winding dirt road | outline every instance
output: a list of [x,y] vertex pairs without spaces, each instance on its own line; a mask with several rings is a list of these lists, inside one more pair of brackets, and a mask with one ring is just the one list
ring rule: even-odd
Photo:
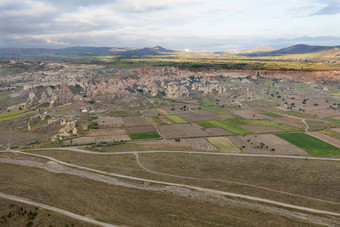
[[164,173],[159,172],[151,170],[142,165],[140,161],[139,156],[137,153],[134,153],[136,157],[136,161],[139,167],[146,171],[147,172],[160,175],[175,177],[185,179],[201,180],[206,181],[212,181],[225,183],[239,185],[255,188],[278,193],[293,196],[299,197],[312,200],[335,204],[340,204],[336,202],[319,199],[305,196],[291,193],[277,190],[259,186],[254,185],[250,184],[224,180],[208,178],[200,178],[194,177],[182,176]]
[[234,193],[205,188],[194,186],[174,183],[162,181],[152,180],[143,178],[135,177],[103,171],[90,168],[69,163],[64,162],[51,157],[42,155],[23,152],[19,151],[15,151],[15,153],[18,153],[31,156],[38,157],[50,160],[62,165],[79,169],[101,174],[112,176],[125,179],[151,183],[163,185],[170,186],[180,187],[202,192],[211,193],[219,195],[232,197],[236,198],[249,200],[273,205],[291,209],[295,209],[301,211],[309,212],[317,214],[328,215],[337,216],[335,217],[340,217],[340,213],[331,212],[305,207],[284,203],[262,198],[251,196]]

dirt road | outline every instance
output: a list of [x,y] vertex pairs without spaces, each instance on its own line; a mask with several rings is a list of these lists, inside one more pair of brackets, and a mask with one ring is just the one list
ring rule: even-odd
[[330,215],[340,217],[340,213],[326,211],[305,207],[284,203],[262,198],[233,193],[211,189],[203,188],[195,186],[174,183],[162,181],[152,180],[143,178],[135,177],[103,171],[90,168],[69,163],[64,162],[47,156],[42,155],[16,151],[16,153],[38,157],[50,160],[62,165],[79,169],[101,174],[117,177],[125,179],[151,183],[163,185],[179,187],[191,189],[197,191],[216,194],[231,197],[249,200],[253,201],[260,202],[292,209],[319,214]]
[[[277,158],[284,158],[312,160],[338,161],[340,161],[340,158],[325,158],[317,157],[303,156],[281,155],[259,154],[234,153],[224,153],[210,152],[188,151],[137,151],[115,152],[96,152],[85,150],[80,147],[64,147],[60,148],[49,148],[31,149],[27,149],[22,151],[39,150],[41,151],[46,150],[65,150],[83,153],[89,154],[106,155],[115,155],[128,154],[132,154],[139,153],[137,154],[148,153],[172,153],[193,154],[215,155],[226,156],[231,156],[252,157]],[[4,152],[5,151],[0,151],[0,152]],[[15,151],[17,150],[13,150],[11,151]]]

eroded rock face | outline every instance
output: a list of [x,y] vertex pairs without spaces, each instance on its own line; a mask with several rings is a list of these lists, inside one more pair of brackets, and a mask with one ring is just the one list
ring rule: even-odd
[[57,103],[60,104],[64,104],[68,103],[73,99],[74,95],[68,86],[62,86],[59,91],[58,97],[57,99]]
[[116,68],[107,68],[103,69],[104,66],[96,65],[85,65],[54,63],[44,63],[44,67],[40,71],[29,72],[13,75],[0,77],[0,85],[10,84],[12,86],[18,86],[23,88],[21,94],[25,94],[27,101],[24,106],[32,106],[47,103],[51,105],[60,105],[72,102],[81,102],[102,94],[112,94],[122,96],[136,93],[154,97],[166,97],[179,99],[190,97],[190,92],[200,92],[204,94],[226,94],[230,88],[228,85],[217,82],[215,78],[245,78],[243,82],[256,79],[258,76],[270,78],[318,81],[323,80],[336,81],[340,81],[340,71],[268,71],[246,70],[208,69],[191,70],[183,68],[167,67],[141,67],[125,70],[120,70]]

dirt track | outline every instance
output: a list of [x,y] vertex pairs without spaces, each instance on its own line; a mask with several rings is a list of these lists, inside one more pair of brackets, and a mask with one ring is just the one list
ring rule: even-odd
[[[63,162],[47,156],[32,154],[21,152],[16,153],[25,154],[50,160],[47,165],[41,162],[37,162],[24,160],[17,160],[2,158],[0,162],[17,165],[41,168],[51,172],[64,173],[74,175],[85,178],[106,183],[128,187],[132,187],[147,190],[160,191],[173,193],[185,197],[197,197],[198,199],[208,201],[211,196],[216,197],[216,196],[222,201],[231,202],[238,206],[255,208],[267,212],[276,213],[288,217],[292,217],[305,220],[312,223],[330,226],[336,226],[333,220],[304,213],[300,213],[301,211],[311,213],[336,216],[339,217],[340,213],[336,213],[304,207],[278,202],[271,200],[250,196],[216,190],[181,184],[146,179],[107,172],[76,165]],[[147,182],[156,184],[159,186],[153,185],[153,186],[129,183],[113,178],[107,176],[107,175],[120,178],[138,181],[139,182]],[[225,198],[224,196],[235,198],[236,200]],[[297,210],[295,211],[291,211],[284,208],[289,208]],[[248,202],[238,199],[245,199],[251,201]],[[81,171],[73,169],[75,168],[87,171]],[[261,203],[249,203],[251,202],[259,202]],[[268,204],[269,205],[260,204],[262,203]],[[275,206],[283,207],[283,208],[279,208]]]
[[[145,153],[174,153],[195,154],[214,155],[227,156],[231,156],[252,157],[277,158],[281,158],[302,159],[314,160],[335,161],[340,161],[340,158],[323,158],[317,157],[301,156],[285,155],[281,155],[259,154],[248,154],[242,153],[244,154],[236,153],[224,153],[210,152],[188,151],[137,151],[115,152],[95,152],[82,149],[81,148],[83,147],[64,147],[60,148],[48,148],[32,149],[28,149],[24,151],[37,150],[65,150],[77,152],[90,154],[105,155],[119,155],[124,154]],[[0,153],[2,152],[4,151],[0,151]]]
[[340,213],[326,211],[305,207],[284,203],[252,196],[250,196],[234,193],[227,192],[211,189],[203,188],[195,186],[174,183],[162,181],[152,180],[143,178],[135,177],[103,171],[98,170],[86,167],[64,162],[50,157],[41,155],[28,153],[18,151],[15,153],[18,153],[33,156],[50,160],[62,165],[75,168],[92,172],[107,175],[121,178],[131,180],[142,182],[146,182],[163,185],[179,187],[185,188],[197,191],[232,197],[237,198],[245,199],[258,202],[261,202],[277,206],[294,209],[307,212],[312,212],[312,213],[329,215],[336,216],[340,217]]

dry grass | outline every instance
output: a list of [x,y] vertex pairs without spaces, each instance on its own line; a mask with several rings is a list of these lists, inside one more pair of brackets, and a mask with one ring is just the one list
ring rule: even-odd
[[[9,200],[4,199],[0,199],[0,217],[6,216],[5,220],[4,218],[0,219],[0,226],[24,226],[31,221],[33,224],[33,226],[52,226],[58,223],[58,226],[96,226],[91,224],[84,222],[53,212],[38,207],[36,211],[36,207],[21,203],[16,202]],[[32,213],[36,212],[37,213],[36,217],[32,220],[28,220],[28,215],[31,211]],[[12,215],[9,219],[8,217],[9,212]]]
[[207,224],[221,226],[261,226],[265,225],[286,226],[311,226],[310,224],[274,214],[261,212],[244,207],[239,207],[232,204],[221,204],[217,205],[212,202],[202,201],[192,198],[179,196],[171,194],[114,186],[64,174],[54,174],[38,169],[8,165],[0,165],[1,178],[5,178],[0,186],[1,192],[10,193],[32,199],[33,200],[49,204],[83,215],[88,215],[96,219],[120,225],[131,226],[206,226]]
[[[340,181],[337,177],[340,173],[337,162],[329,161],[305,160],[265,158],[247,157],[227,157],[211,155],[187,154],[176,154],[167,153],[163,154],[140,154],[140,159],[144,166],[152,170],[176,175],[232,181],[260,186],[282,191],[325,200],[339,202],[340,192],[334,185],[340,185]],[[327,203],[265,190],[242,185],[212,181],[193,180],[155,174],[146,172],[137,165],[133,154],[119,155],[97,155],[83,154],[66,151],[35,151],[35,153],[41,153],[67,162],[111,172],[152,179],[177,183],[181,183],[245,194],[308,207],[339,212],[340,210],[340,205],[331,204]]]

